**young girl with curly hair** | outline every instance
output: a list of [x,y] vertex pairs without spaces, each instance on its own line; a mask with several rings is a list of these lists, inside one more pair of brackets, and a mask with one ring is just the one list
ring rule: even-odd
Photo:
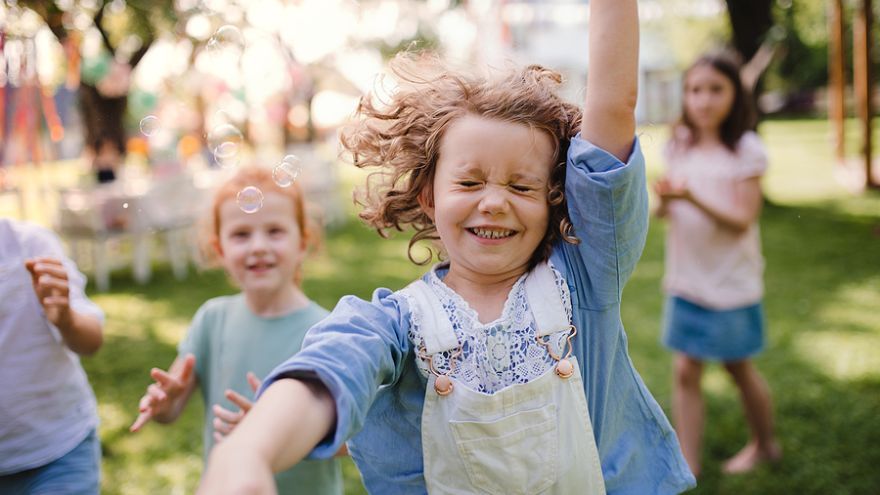
[[380,169],[369,181],[361,217],[378,230],[414,228],[413,241],[433,240],[443,261],[402,290],[377,289],[371,301],[344,297],[327,319],[311,328],[302,351],[271,373],[252,411],[212,454],[201,493],[260,493],[270,488],[271,473],[305,458],[328,458],[346,441],[369,492],[381,494],[442,493],[652,494],[679,493],[694,484],[669,423],[632,366],[620,317],[621,291],[643,249],[647,226],[647,197],[642,153],[634,139],[634,107],[637,93],[638,25],[635,0],[595,0],[591,1],[590,67],[584,111],[563,101],[556,92],[561,79],[557,73],[534,65],[498,78],[473,77],[452,71],[435,59],[398,58],[392,66],[398,85],[389,97],[363,100],[357,121],[343,133],[342,141],[358,166]]

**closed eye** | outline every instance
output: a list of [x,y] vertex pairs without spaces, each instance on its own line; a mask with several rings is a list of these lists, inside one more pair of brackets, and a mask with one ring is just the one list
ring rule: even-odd
[[469,188],[476,187],[480,185],[480,183],[476,181],[461,181],[457,183],[459,184],[458,185],[462,187]]
[[532,191],[534,189],[529,186],[522,185],[516,184],[511,184],[510,187],[514,190],[518,192],[523,192],[523,193]]

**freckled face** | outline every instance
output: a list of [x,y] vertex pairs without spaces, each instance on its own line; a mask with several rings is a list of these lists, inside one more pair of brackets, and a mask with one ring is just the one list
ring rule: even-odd
[[690,69],[687,74],[685,84],[684,104],[687,115],[692,123],[701,131],[711,133],[718,133],[720,127],[731,111],[735,97],[735,89],[733,83],[723,74],[709,65],[699,65]]
[[422,199],[423,206],[433,220],[450,261],[450,276],[465,275],[469,280],[491,282],[525,273],[532,255],[544,238],[549,220],[548,197],[550,174],[554,158],[554,144],[550,135],[522,124],[508,122],[472,115],[465,115],[455,120],[446,131],[440,145],[440,151],[433,184],[433,201]]

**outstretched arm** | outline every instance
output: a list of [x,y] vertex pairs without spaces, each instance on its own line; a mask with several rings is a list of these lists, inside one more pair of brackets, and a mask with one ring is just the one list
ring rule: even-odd
[[280,379],[269,386],[254,406],[230,435],[212,451],[198,494],[216,494],[273,493],[274,486],[273,474],[291,466],[303,458],[324,438],[329,434],[336,421],[334,401],[329,392],[320,382],[291,379]]
[[637,0],[590,0],[589,42],[589,64],[584,111],[581,130],[582,137],[625,162],[630,154],[635,130],[635,118],[634,113],[638,89],[638,60],[639,42]]

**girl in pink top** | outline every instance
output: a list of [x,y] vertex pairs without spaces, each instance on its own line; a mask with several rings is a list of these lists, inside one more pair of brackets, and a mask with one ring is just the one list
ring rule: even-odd
[[668,297],[664,313],[664,344],[676,353],[674,363],[673,418],[683,453],[695,475],[700,474],[700,451],[704,419],[704,409],[700,383],[704,360],[721,361],[738,387],[752,438],[741,451],[724,463],[723,470],[728,473],[747,472],[762,462],[779,459],[782,451],[774,437],[772,407],[769,389],[750,359],[764,346],[763,289],[763,259],[761,252],[758,221],[762,204],[760,180],[767,166],[766,154],[759,137],[749,130],[754,120],[750,100],[740,80],[739,65],[727,55],[703,55],[685,72],[683,113],[680,121],[673,126],[672,137],[665,150],[667,173],[652,186],[659,199],[654,214],[669,221],[668,227],[664,287]]

